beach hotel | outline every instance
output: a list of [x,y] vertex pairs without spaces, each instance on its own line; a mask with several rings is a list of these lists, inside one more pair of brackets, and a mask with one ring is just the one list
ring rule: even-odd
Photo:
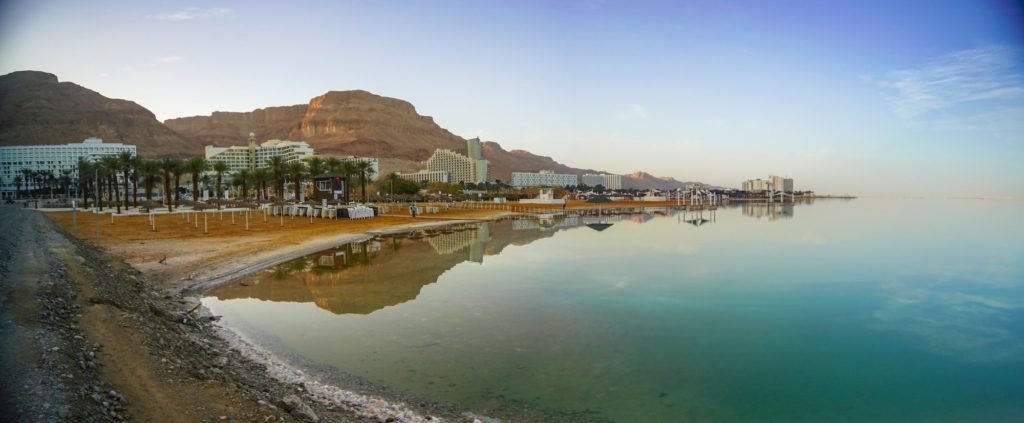
[[116,156],[122,152],[128,152],[136,156],[136,146],[118,143],[104,143],[102,139],[89,137],[80,143],[70,143],[63,145],[36,145],[0,147],[0,198],[5,199],[14,197],[18,188],[15,183],[15,178],[21,176],[21,190],[30,190],[38,188],[36,179],[25,177],[24,170],[36,172],[47,172],[58,178],[67,173],[72,180],[78,180],[78,159],[83,158],[93,160],[103,156]]

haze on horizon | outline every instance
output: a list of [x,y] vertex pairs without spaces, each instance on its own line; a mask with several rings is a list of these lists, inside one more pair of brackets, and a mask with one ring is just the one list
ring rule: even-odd
[[744,179],[779,174],[794,177],[798,188],[833,194],[956,196],[1024,196],[1024,10],[1016,1],[792,2],[641,2],[608,0],[499,2],[244,2],[238,1],[170,2],[64,1],[45,0],[0,2],[0,75],[19,70],[43,70],[111,97],[132,100],[153,111],[159,119],[305,103],[328,90],[362,89],[407,101],[457,135],[496,141],[508,149],[526,149],[573,166],[622,173],[644,170],[657,175],[735,187]]

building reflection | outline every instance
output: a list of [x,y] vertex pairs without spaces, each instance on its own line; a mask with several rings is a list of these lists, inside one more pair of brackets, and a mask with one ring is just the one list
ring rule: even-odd
[[743,215],[749,217],[759,219],[766,218],[770,221],[792,218],[794,215],[794,202],[773,203],[751,202],[744,202],[741,206]]
[[266,301],[310,303],[336,314],[366,314],[415,299],[426,285],[436,282],[444,273],[463,262],[483,263],[485,256],[499,254],[507,245],[524,245],[539,239],[553,236],[557,231],[579,226],[559,219],[552,225],[554,229],[542,227],[514,230],[516,220],[454,226],[412,233],[378,237],[368,241],[349,244],[300,258],[245,277],[234,283],[212,290],[209,295],[222,300],[252,298]]

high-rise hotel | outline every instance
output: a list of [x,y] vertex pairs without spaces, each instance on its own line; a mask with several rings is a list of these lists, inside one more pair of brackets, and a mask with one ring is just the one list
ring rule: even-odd
[[6,199],[15,197],[18,188],[14,180],[20,176],[22,190],[29,190],[37,188],[34,184],[34,178],[25,178],[24,170],[36,172],[47,172],[56,177],[61,177],[65,172],[75,181],[78,177],[78,160],[82,158],[94,160],[104,156],[115,156],[123,152],[128,152],[136,156],[136,146],[119,143],[104,143],[102,139],[96,138],[88,138],[80,143],[70,143],[62,145],[35,145],[0,147],[0,198]]

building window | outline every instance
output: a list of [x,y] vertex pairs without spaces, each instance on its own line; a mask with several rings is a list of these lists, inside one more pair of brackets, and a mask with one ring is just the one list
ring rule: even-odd
[[317,190],[327,192],[331,190],[331,184],[329,180],[320,180],[322,181],[317,181]]

